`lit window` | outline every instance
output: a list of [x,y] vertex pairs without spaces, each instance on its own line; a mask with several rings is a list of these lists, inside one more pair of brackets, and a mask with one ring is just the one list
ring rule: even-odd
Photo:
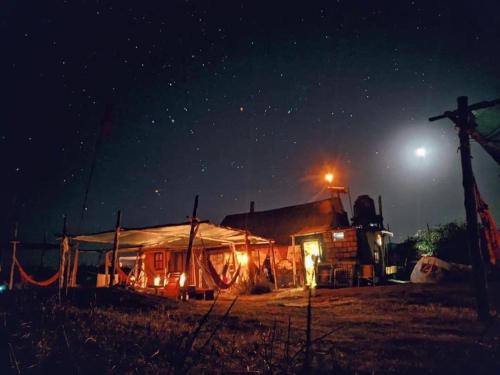
[[154,269],[157,270],[162,270],[164,267],[164,263],[163,252],[155,252],[154,255],[153,264],[154,262]]
[[333,240],[335,241],[344,240],[344,232],[333,232]]

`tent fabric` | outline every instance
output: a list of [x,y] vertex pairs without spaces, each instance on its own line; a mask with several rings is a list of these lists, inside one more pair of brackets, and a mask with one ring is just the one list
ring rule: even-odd
[[412,283],[440,283],[445,277],[446,272],[450,271],[451,267],[449,263],[435,257],[429,256],[424,256],[419,259],[414,268],[411,274],[410,279]]
[[492,157],[500,165],[500,106],[496,106],[494,107],[473,111],[474,117],[474,121],[476,126],[471,135]]
[[[188,246],[191,222],[177,224],[170,224],[159,226],[139,228],[122,228],[120,232],[120,246],[154,247],[153,246],[184,249]],[[199,232],[194,240],[193,247],[199,247],[203,246],[209,248],[226,246],[229,244],[245,244],[245,232],[241,230],[228,227],[220,226],[213,224],[207,221],[203,221],[198,223]],[[115,231],[115,230],[92,234],[85,234],[72,236],[72,240],[80,242],[108,244],[113,244]],[[248,233],[248,241],[252,244],[268,244],[271,240]]]

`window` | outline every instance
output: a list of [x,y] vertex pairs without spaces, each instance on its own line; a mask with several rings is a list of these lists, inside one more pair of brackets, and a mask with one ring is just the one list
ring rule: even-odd
[[333,240],[335,241],[344,240],[345,236],[344,237],[344,232],[333,232]]
[[157,270],[162,270],[164,267],[164,253],[162,252],[155,252],[154,255],[153,264],[154,262],[154,269]]

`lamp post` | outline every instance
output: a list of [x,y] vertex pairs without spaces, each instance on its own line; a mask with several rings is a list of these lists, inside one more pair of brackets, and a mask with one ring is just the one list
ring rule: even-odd
[[351,214],[352,217],[353,215],[353,211],[351,198],[350,191],[346,187],[340,186],[333,186],[334,176],[335,175],[331,172],[327,172],[324,176],[324,180],[328,183],[327,189],[329,190],[331,195],[332,203],[334,198],[338,198],[340,202],[340,195],[341,193],[346,194],[348,195],[349,203]]

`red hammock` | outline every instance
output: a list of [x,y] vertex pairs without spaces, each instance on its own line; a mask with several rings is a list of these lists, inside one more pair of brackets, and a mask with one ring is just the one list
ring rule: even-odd
[[229,282],[226,282],[222,280],[211,262],[208,258],[205,252],[206,265],[210,274],[211,278],[215,285],[221,289],[227,289],[232,286],[237,279],[239,275],[241,267],[241,265],[238,265],[238,267],[236,271]]
[[50,285],[57,281],[60,275],[60,271],[58,271],[52,276],[49,279],[41,281],[37,281],[30,277],[28,273],[24,270],[17,259],[15,257],[14,261],[18,268],[22,279],[27,282],[38,286],[45,287]]

